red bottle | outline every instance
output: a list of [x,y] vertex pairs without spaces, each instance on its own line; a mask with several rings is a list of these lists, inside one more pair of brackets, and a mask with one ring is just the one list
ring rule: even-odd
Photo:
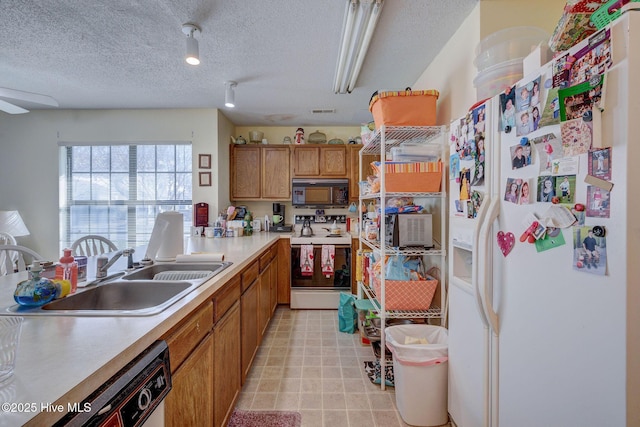
[[67,248],[63,250],[63,256],[60,258],[59,263],[56,268],[56,273],[55,278],[67,280],[71,283],[71,287],[70,294],[74,294],[77,290],[78,276],[78,265],[71,253],[72,253],[71,249]]

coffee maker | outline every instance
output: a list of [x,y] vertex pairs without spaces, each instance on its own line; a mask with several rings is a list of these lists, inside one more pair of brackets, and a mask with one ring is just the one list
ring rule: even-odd
[[270,226],[269,231],[276,232],[292,232],[292,225],[285,225],[285,205],[280,203],[273,203],[272,208],[272,221]]

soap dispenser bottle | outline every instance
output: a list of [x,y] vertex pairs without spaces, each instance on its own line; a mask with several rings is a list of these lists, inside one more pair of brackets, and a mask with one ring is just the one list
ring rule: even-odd
[[74,294],[77,290],[78,274],[78,265],[73,256],[71,249],[67,248],[63,250],[63,256],[60,258],[59,263],[56,268],[56,272],[55,279],[62,279],[70,281],[71,287],[70,294]]
[[30,267],[30,279],[19,282],[14,293],[14,299],[19,305],[26,306],[35,307],[43,305],[53,300],[56,294],[57,289],[53,282],[46,278],[40,277],[42,269],[40,262],[34,261]]

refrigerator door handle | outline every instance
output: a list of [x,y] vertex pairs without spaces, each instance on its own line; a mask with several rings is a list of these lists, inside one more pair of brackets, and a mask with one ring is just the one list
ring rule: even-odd
[[494,221],[496,220],[499,214],[499,207],[500,205],[499,198],[493,197],[490,202],[487,216],[480,229],[478,251],[483,253],[481,267],[483,271],[479,275],[478,286],[482,281],[482,288],[478,293],[480,297],[483,313],[495,335],[499,335],[499,321],[498,316],[493,307],[493,301],[492,290],[486,285],[490,279],[489,272],[492,266],[487,263],[491,260],[492,249],[490,235]]
[[[476,304],[479,314],[484,326],[488,328],[490,325],[483,306],[480,285],[481,277],[484,277],[484,268],[486,260],[481,249],[480,242],[480,236],[481,230],[485,222],[485,218],[490,205],[491,198],[487,195],[485,200],[481,205],[476,218],[476,224],[474,228],[473,237],[472,268],[472,281],[474,296],[476,300]],[[480,271],[482,267],[482,272]]]

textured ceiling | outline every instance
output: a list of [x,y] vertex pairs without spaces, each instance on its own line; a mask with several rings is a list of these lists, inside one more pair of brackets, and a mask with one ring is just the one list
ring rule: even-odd
[[[355,90],[350,94],[333,94],[332,87],[346,0],[133,0],[38,0],[0,0],[0,87],[54,96],[62,109],[198,108],[220,108],[235,125],[352,125],[371,120],[367,104],[373,91],[401,89],[414,83],[479,0],[386,0]],[[199,39],[201,65],[194,67],[184,63],[186,44],[181,28],[183,23],[196,23],[202,30]],[[228,80],[237,80],[235,109],[224,108],[224,83]],[[335,109],[335,113],[311,114],[312,109]],[[44,108],[27,102],[14,102],[28,109]]]

